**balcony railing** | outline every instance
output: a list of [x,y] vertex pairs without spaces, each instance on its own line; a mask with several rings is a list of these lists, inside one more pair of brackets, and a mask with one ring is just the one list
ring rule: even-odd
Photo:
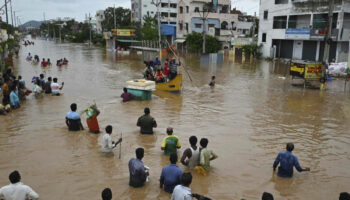
[[[325,37],[327,32],[326,31],[325,29],[311,29],[310,34],[310,39],[323,40],[324,40]],[[337,40],[338,38],[339,29],[332,29],[331,37],[333,40]]]

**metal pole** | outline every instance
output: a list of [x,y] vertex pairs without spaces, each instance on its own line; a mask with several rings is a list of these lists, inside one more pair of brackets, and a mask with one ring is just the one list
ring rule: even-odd
[[17,27],[16,23],[16,19],[15,10],[13,14],[15,21],[14,22],[14,26]]
[[6,18],[6,22],[8,25],[8,16],[7,5],[7,1],[5,0],[5,6]]
[[12,0],[10,0],[10,8],[11,16],[12,28],[13,26],[13,18],[12,5]]
[[60,43],[62,43],[61,34],[61,25],[59,25],[59,31]]
[[90,35],[90,41],[89,46],[90,46],[92,41],[91,36],[91,21],[90,12],[89,14],[89,21]]
[[114,6],[114,11],[113,9],[114,17],[114,29],[116,29],[116,21],[115,8],[115,3]]
[[203,19],[202,17],[203,21],[203,48],[202,46],[203,52],[201,53],[205,54],[206,52],[205,45],[206,47],[206,35],[205,24],[204,11],[203,12]]
[[[329,5],[328,20],[328,24],[327,33],[325,37],[325,41],[324,56],[323,58],[324,64],[328,63],[329,63],[330,44],[331,40],[332,28],[333,14],[334,4],[334,0],[329,0]],[[325,74],[325,67],[323,64],[323,69],[322,67],[323,73],[323,78]]]
[[158,33],[159,41],[158,39],[159,47],[159,59],[161,59],[161,30],[160,19],[159,4],[160,4],[159,0],[157,0],[157,4],[156,2],[157,7],[158,23]]

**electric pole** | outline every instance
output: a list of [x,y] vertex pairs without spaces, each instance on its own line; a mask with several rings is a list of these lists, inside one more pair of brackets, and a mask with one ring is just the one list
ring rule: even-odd
[[[333,16],[334,4],[334,0],[329,0],[329,4],[328,21],[328,26],[325,38],[325,42],[324,55],[323,60],[324,64],[329,63],[329,57],[331,41],[332,32]],[[323,64],[323,78],[325,75],[325,67]]]
[[8,25],[8,17],[7,4],[7,0],[5,0],[5,6],[6,18],[6,22]]
[[91,29],[92,29],[91,25],[91,21],[90,12],[89,15],[89,21],[90,35],[90,39],[89,46],[90,46],[92,41],[91,36]]
[[114,29],[116,29],[116,21],[115,8],[115,3],[114,6],[114,10],[113,8],[114,18]]
[[17,27],[16,24],[16,17],[15,12],[14,10],[13,16],[15,20],[14,22],[14,26]]
[[14,24],[13,22],[13,18],[12,5],[12,0],[10,0],[10,8],[11,16],[12,28]]

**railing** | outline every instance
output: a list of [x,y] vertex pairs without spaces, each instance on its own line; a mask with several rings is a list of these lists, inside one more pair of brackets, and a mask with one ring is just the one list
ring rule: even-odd
[[[310,39],[316,39],[323,40],[325,38],[326,34],[327,33],[325,29],[311,29],[310,34]],[[332,29],[331,37],[333,40],[337,40],[338,38],[339,29]]]

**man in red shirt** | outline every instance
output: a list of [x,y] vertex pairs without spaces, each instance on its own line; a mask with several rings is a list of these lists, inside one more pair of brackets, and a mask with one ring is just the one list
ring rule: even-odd
[[41,66],[44,67],[48,66],[47,65],[47,63],[43,57],[42,63],[41,61]]

